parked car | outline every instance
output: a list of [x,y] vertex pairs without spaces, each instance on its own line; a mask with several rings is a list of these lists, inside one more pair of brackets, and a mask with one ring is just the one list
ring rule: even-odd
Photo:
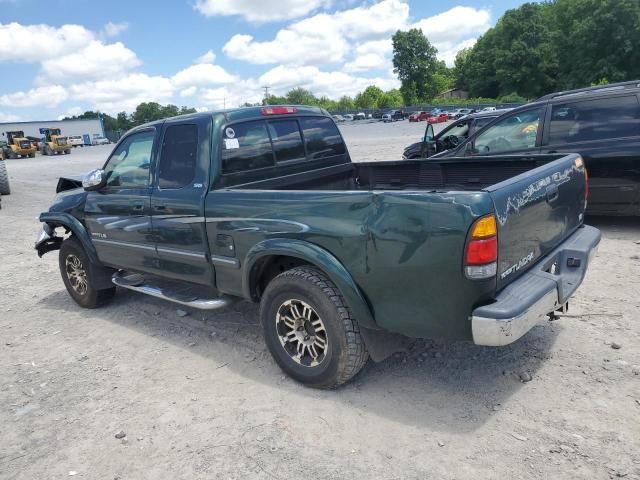
[[394,121],[391,113],[384,113],[382,116],[381,120],[385,123],[389,123]]
[[340,123],[345,121],[345,118],[341,115],[332,115],[332,117],[336,123]]
[[82,136],[78,135],[67,136],[67,142],[70,146],[75,147],[79,147],[77,146],[83,147],[84,145],[84,140]]
[[[597,229],[583,225],[587,177],[580,157],[575,154],[451,159],[352,163],[338,128],[324,110],[316,107],[268,106],[202,113],[161,120],[131,129],[120,140],[102,168],[88,173],[83,180],[60,179],[53,205],[39,217],[43,225],[35,246],[39,255],[58,249],[60,272],[70,297],[82,308],[102,307],[113,298],[117,286],[196,308],[212,310],[228,306],[235,297],[260,303],[260,318],[267,346],[277,364],[294,379],[312,387],[333,388],[351,379],[371,357],[377,361],[394,352],[402,336],[468,339],[480,345],[497,346],[514,342],[547,315],[564,308],[582,280],[601,235]],[[543,199],[529,200],[542,187]]]
[[437,123],[441,123],[449,121],[448,115],[444,113],[441,113],[437,115],[433,115],[428,118],[427,117],[427,122],[432,124]]
[[365,113],[361,112],[358,113],[354,115],[354,117],[355,120],[364,120],[366,117]]
[[413,112],[413,113],[409,115],[409,121],[411,122],[415,122],[424,121],[433,115],[429,112],[423,111],[419,111],[417,112]]
[[470,137],[456,148],[435,156],[463,156],[474,158],[498,154],[579,153],[585,161],[590,176],[588,214],[600,215],[640,216],[640,104],[638,99],[640,94],[640,80],[554,93],[517,108],[495,120]]
[[92,145],[99,145],[110,144],[111,142],[105,137],[98,135],[94,135],[94,137],[92,139]]
[[[390,118],[390,121],[399,121],[404,120],[405,116],[402,110],[392,110],[387,112],[388,118]],[[383,116],[383,121],[384,119],[384,114]]]
[[461,108],[452,112],[452,115],[448,115],[450,119],[458,119],[463,117],[471,113],[474,113],[476,110],[468,108]]
[[496,107],[490,106],[489,107],[485,107],[479,111],[483,112],[488,112],[495,111],[496,109]]
[[353,121],[354,119],[354,115],[352,114],[346,114],[342,117],[344,117],[345,121]]
[[[425,131],[425,134],[421,140],[406,147],[402,156],[405,159],[427,158],[440,152],[457,147],[463,141],[470,135],[489,123],[494,119],[511,110],[505,109],[488,112],[481,112],[468,115],[447,126],[438,133],[434,135],[432,126],[428,125]],[[427,142],[427,138],[431,139]]]

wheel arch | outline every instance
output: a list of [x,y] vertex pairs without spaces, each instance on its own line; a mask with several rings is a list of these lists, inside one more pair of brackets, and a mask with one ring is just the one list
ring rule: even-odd
[[317,245],[300,240],[275,238],[262,241],[254,246],[245,257],[242,282],[243,294],[248,300],[259,301],[261,294],[260,288],[262,276],[267,275],[267,281],[263,286],[276,276],[268,269],[274,263],[285,266],[284,270],[305,264],[316,267],[329,277],[334,284],[338,287],[354,316],[363,327],[378,329],[370,307],[364,296],[349,273],[339,260],[328,251]]

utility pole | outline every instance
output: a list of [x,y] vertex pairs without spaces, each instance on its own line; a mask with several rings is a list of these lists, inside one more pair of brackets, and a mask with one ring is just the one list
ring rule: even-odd
[[265,105],[268,104],[269,93],[270,86],[264,86],[260,87],[263,88],[265,92],[264,100],[263,104],[264,103]]

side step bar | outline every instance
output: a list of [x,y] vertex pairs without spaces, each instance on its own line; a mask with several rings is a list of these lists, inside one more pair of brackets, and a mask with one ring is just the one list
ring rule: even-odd
[[136,281],[132,281],[132,275],[127,275],[122,272],[115,272],[112,277],[112,282],[117,286],[155,297],[198,309],[205,310],[213,310],[227,307],[233,303],[233,298],[225,296],[210,299],[193,297],[187,295],[173,294],[158,287],[144,283],[144,278],[139,275],[134,276]]

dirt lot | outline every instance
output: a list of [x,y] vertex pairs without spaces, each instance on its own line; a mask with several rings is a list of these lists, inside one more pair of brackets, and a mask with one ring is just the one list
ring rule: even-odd
[[[8,161],[13,194],[2,198],[0,241],[0,479],[51,479],[73,477],[91,479],[329,479],[574,479],[640,478],[640,225],[633,221],[589,219],[603,230],[603,242],[583,286],[571,302],[570,317],[538,326],[513,346],[486,349],[467,343],[417,342],[409,352],[367,367],[354,381],[337,391],[317,391],[302,387],[284,376],[266,352],[256,320],[256,306],[243,302],[220,314],[192,311],[180,318],[174,304],[124,291],[106,308],[90,311],[76,307],[64,290],[54,253],[39,259],[32,248],[38,225],[36,217],[51,201],[58,175],[80,173],[100,165],[109,151],[108,146],[74,150],[70,156]],[[421,136],[425,124],[396,123],[342,126],[355,158],[399,158],[401,147]],[[127,434],[122,440],[114,437],[120,430]]]

